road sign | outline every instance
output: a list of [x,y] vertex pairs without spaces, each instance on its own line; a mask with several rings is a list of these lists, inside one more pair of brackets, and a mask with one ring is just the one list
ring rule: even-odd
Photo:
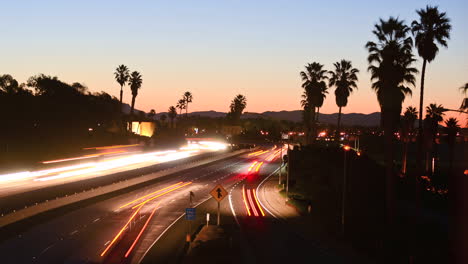
[[217,185],[210,193],[218,202],[222,200],[226,197],[228,193],[221,185]]
[[186,220],[195,220],[196,216],[196,208],[186,208]]

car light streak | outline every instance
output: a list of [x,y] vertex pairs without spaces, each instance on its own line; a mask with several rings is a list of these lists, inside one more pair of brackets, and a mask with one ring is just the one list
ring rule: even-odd
[[244,204],[248,214],[248,216],[251,216],[251,213],[249,207],[247,203],[245,192],[245,189],[243,185],[242,191]]
[[127,258],[137,243],[141,236],[145,230],[150,221],[154,214],[160,203],[160,201],[155,207],[147,220],[136,238],[129,249],[128,250],[125,255],[125,258]]
[[254,204],[252,199],[250,189],[247,189],[247,195],[249,202],[250,205],[255,216],[257,217],[259,216]]
[[143,207],[141,207],[136,210],[135,211],[127,222],[122,228],[119,232],[114,238],[108,245],[105,250],[101,253],[101,257],[105,255],[106,253],[111,247],[115,242],[121,235],[124,231],[128,225],[133,219],[140,210]]
[[258,151],[248,154],[248,156],[252,156],[257,154],[263,151],[260,151],[262,150]]
[[255,189],[252,189],[253,195],[257,205],[258,205],[258,209],[259,208],[262,215],[263,216],[265,216],[265,214],[261,206],[260,205],[256,195]]
[[170,186],[164,188],[151,193],[147,195],[141,197],[125,204],[119,207],[119,209],[120,209],[136,202],[147,197],[160,192],[174,187],[183,183],[182,181],[180,182],[179,182]]
[[174,188],[170,190],[157,195],[142,202],[132,207],[132,209],[134,209],[141,206],[154,199],[171,192],[181,188],[190,184],[192,184],[192,182],[188,182],[188,183],[183,184]]
[[109,149],[122,148],[138,146],[141,144],[133,144],[131,145],[119,145],[107,146],[97,147],[93,147],[83,148],[83,150],[89,150],[94,149],[98,150]]
[[248,172],[250,172],[253,168],[258,162],[259,161],[255,161],[255,163],[254,161],[248,169]]
[[255,171],[258,172],[260,168],[263,164],[263,161],[259,163],[256,168]]

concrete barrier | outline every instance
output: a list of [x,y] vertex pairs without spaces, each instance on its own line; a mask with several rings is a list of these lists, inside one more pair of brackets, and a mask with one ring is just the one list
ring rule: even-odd
[[127,180],[81,192],[58,198],[51,200],[47,200],[44,202],[9,213],[0,217],[0,228],[25,219],[41,213],[55,209],[78,202],[93,198],[102,195],[107,194],[130,187],[159,178],[183,171],[189,169],[197,167],[223,159],[240,155],[249,151],[250,150],[241,150],[222,154],[217,156],[167,169]]

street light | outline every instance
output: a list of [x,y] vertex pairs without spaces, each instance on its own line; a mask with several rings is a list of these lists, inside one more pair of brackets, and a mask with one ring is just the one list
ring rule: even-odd
[[341,221],[342,229],[342,233],[344,236],[345,228],[345,209],[346,195],[347,175],[346,171],[347,163],[347,153],[350,149],[351,151],[351,147],[347,145],[345,145],[344,147],[343,145],[344,153],[344,158],[343,177],[343,184],[342,203]]

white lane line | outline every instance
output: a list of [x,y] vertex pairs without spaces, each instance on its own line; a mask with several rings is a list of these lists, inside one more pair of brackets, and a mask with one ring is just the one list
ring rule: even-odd
[[[278,168],[269,175],[258,185],[256,191],[258,195],[260,187],[264,184],[264,182],[268,179],[275,173],[280,169]],[[278,217],[269,210],[262,202],[259,195],[258,199],[262,207],[271,215],[275,218],[278,219]]]
[[234,209],[232,201],[232,192],[234,188],[235,188],[237,184],[235,184],[235,186],[230,189],[232,190],[230,190],[228,198],[231,210],[231,211],[238,226],[240,227],[240,224],[237,218],[237,216]]
[[98,219],[93,220],[93,224],[94,223],[100,220],[100,218],[96,218]]
[[76,230],[72,232],[69,234],[71,236],[79,232],[77,231],[79,230]]
[[51,244],[51,245],[47,247],[40,253],[38,257],[40,256],[56,244]]
[[[149,248],[147,249],[139,260],[138,263],[141,263],[144,258],[146,255],[150,250],[158,241],[177,221],[185,215],[185,213],[183,213],[166,228],[153,242]],[[209,197],[195,205],[194,208],[205,202],[211,198],[211,196],[209,196]]]
[[108,241],[103,245],[106,246],[112,241],[108,240],[110,241]]

